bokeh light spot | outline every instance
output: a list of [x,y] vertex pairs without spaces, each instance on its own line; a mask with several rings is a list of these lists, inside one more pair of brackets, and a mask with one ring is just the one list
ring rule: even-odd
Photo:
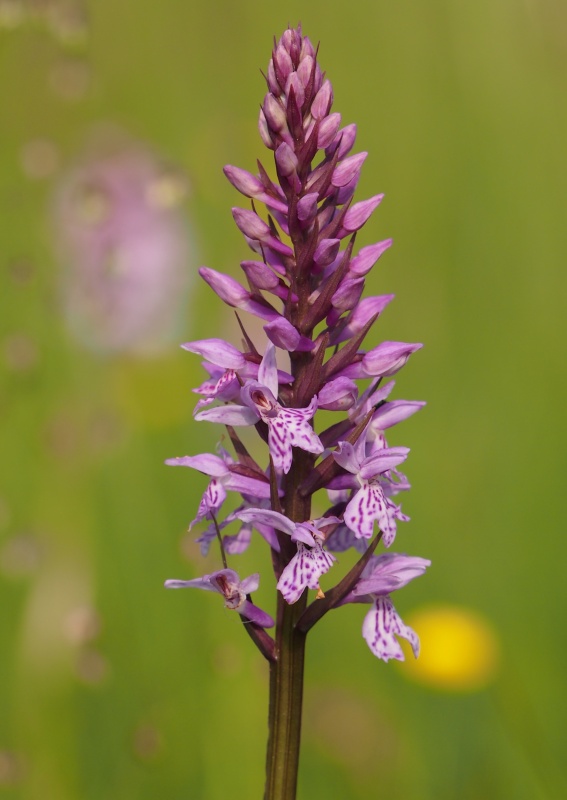
[[428,686],[450,691],[472,691],[482,689],[494,679],[498,671],[500,660],[500,648],[498,636],[489,620],[476,611],[463,607],[440,605],[425,607],[403,618],[418,634],[421,641],[421,651],[418,659],[414,659],[405,647],[406,661],[403,665],[404,674]]

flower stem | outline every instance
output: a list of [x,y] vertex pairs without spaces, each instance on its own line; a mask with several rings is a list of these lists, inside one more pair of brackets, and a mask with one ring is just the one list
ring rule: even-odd
[[307,591],[296,604],[288,605],[280,594],[278,598],[276,651],[278,659],[270,663],[269,735],[266,766],[266,784],[264,800],[294,800],[296,796],[297,778],[299,764],[305,649],[306,635],[295,628],[297,621],[305,609],[307,601]]
[[[275,660],[270,663],[269,731],[266,766],[266,784],[264,800],[295,800],[296,794],[300,749],[306,633],[297,629],[297,623],[307,607],[308,594],[306,590],[295,604],[288,604],[279,591],[277,598],[275,649]],[[298,487],[313,468],[313,456],[298,449],[294,454],[293,467],[284,480],[284,509],[290,520],[299,521],[309,519],[311,508],[311,498],[299,495]]]

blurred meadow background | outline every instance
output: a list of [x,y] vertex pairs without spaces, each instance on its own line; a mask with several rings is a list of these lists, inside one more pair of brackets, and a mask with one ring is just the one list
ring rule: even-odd
[[[416,664],[378,663],[361,638],[362,610],[351,606],[327,616],[309,637],[300,798],[422,800],[532,800],[567,797],[565,746],[567,639],[565,474],[566,470],[567,6],[559,0],[430,0],[285,3],[161,0],[0,0],[0,796],[25,800],[78,800],[258,798],[262,794],[267,711],[267,669],[236,618],[209,594],[165,592],[164,578],[192,578],[220,566],[215,552],[205,562],[187,529],[207,479],[162,465],[166,457],[210,451],[216,443],[214,428],[192,423],[193,388],[204,379],[199,360],[177,346],[190,339],[233,335],[234,325],[225,307],[195,275],[201,263],[236,276],[248,250],[231,217],[230,206],[246,204],[221,174],[227,162],[254,171],[256,157],[267,158],[255,125],[273,36],[300,19],[305,33],[320,43],[320,61],[335,89],[335,110],[358,125],[357,149],[370,151],[356,198],[387,194],[356,244],[394,237],[394,245],[374,269],[367,290],[397,295],[375,330],[373,343],[387,339],[426,343],[397,377],[395,398],[428,400],[426,409],[399,427],[391,442],[412,447],[406,470],[414,487],[403,504],[413,521],[400,529],[395,549],[433,559],[431,571],[395,599],[399,612],[421,633],[423,656]],[[269,565],[259,542],[235,567],[244,575]],[[260,594],[269,610],[275,605],[265,578]]]

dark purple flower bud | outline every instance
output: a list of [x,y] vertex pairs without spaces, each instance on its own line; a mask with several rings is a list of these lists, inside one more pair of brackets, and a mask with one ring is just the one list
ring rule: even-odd
[[282,87],[279,84],[276,75],[273,59],[271,59],[268,65],[268,69],[267,76],[268,87],[274,95],[279,96],[282,91]]
[[293,145],[293,141],[288,129],[285,111],[280,104],[272,94],[268,93],[265,98],[263,106],[264,115],[268,126],[268,129]]
[[[298,67],[297,73],[304,87],[308,86],[311,80],[314,62],[314,57],[311,55],[306,55],[301,61]],[[321,86],[322,80],[322,76],[320,68],[318,64],[315,64],[315,70],[313,90],[316,93]]]
[[374,265],[378,259],[392,244],[393,239],[388,239],[362,248],[357,255],[351,261],[349,267],[349,271],[354,274],[360,276],[366,275]]
[[314,99],[311,108],[311,114],[316,119],[321,120],[329,114],[333,99],[333,93],[331,84],[329,80],[325,80]]
[[265,263],[257,261],[242,261],[240,265],[244,271],[251,284],[258,289],[271,291],[275,289],[279,286],[279,279],[270,268]]
[[300,334],[290,322],[283,317],[279,317],[263,327],[269,339],[275,346],[290,352],[294,351],[297,347],[301,338]]
[[287,212],[288,206],[283,201],[278,199],[267,193],[264,184],[255,176],[245,170],[228,165],[223,168],[224,174],[233,186],[245,196],[257,199],[264,203],[271,208],[281,212]]
[[351,278],[349,277],[341,282],[339,287],[333,296],[331,301],[334,308],[340,313],[354,308],[360,299],[365,283],[364,278]]
[[353,196],[357,186],[358,182],[358,177],[354,177],[349,183],[342,187],[338,189],[335,195],[335,201],[337,205],[343,205],[349,203]]
[[275,155],[278,168],[280,172],[283,176],[287,177],[296,173],[298,162],[297,156],[295,154],[292,147],[285,142],[283,142],[277,149]]
[[359,177],[361,168],[367,156],[367,152],[362,152],[348,157],[338,164],[333,173],[332,180],[333,187],[343,187],[352,182],[356,183]]
[[424,344],[418,343],[411,344],[402,342],[396,342],[386,341],[366,353],[362,360],[362,364],[366,375],[375,377],[392,375],[399,371],[405,364],[412,353],[422,348]]
[[313,258],[316,264],[321,268],[329,265],[336,259],[341,243],[341,239],[322,239],[316,249]]
[[354,204],[347,212],[343,220],[342,227],[343,236],[360,229],[367,221],[375,209],[380,203],[385,195],[379,194],[367,200]]
[[348,378],[344,377],[339,377],[328,382],[323,386],[318,395],[318,407],[326,410],[337,411],[347,410],[353,406],[358,396],[358,388],[354,382]]
[[302,108],[305,100],[305,91],[304,86],[300,78],[296,72],[292,72],[286,81],[285,92],[288,97],[293,89],[298,108]]
[[245,236],[261,241],[270,237],[271,233],[269,226],[253,211],[236,207],[232,209],[233,217],[237,226]]
[[346,126],[336,134],[335,139],[329,147],[328,150],[332,152],[338,147],[338,159],[341,160],[348,154],[354,145],[356,139],[357,129],[357,125],[353,123]]
[[261,181],[255,176],[243,169],[229,165],[223,168],[224,174],[233,186],[244,195],[248,197],[254,197],[260,194],[264,193],[264,187]]
[[299,30],[289,28],[285,30],[280,39],[280,43],[290,55],[293,64],[297,65],[301,54],[302,40],[301,34]]
[[341,115],[335,112],[330,114],[321,121],[318,133],[317,146],[321,149],[327,148],[334,140],[341,122]]
[[259,114],[258,127],[261,139],[265,146],[269,149],[274,150],[274,144],[271,137],[266,117],[262,108],[261,107]]
[[318,206],[318,192],[310,193],[303,196],[297,203],[297,212],[299,220],[307,225],[312,222],[317,214]]
[[229,276],[207,267],[201,267],[198,272],[204,280],[208,283],[216,294],[226,303],[237,308],[250,298],[250,293],[245,290],[238,282]]
[[[269,63],[273,64],[273,68],[277,78],[278,83],[280,87],[280,91],[284,89],[287,79],[294,69],[292,60],[286,48],[280,43],[276,49],[273,60]],[[273,94],[277,94],[281,93],[276,90]]]
[[270,228],[256,213],[250,210],[236,207],[232,209],[233,217],[237,226],[247,238],[265,243],[274,249],[286,255],[292,255],[291,248],[272,235]]
[[303,36],[301,43],[301,49],[300,56],[301,60],[309,57],[314,60],[316,52],[308,36]]

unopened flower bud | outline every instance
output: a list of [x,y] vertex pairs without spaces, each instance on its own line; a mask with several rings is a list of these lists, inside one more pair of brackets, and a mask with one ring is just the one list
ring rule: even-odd
[[412,353],[422,348],[424,344],[418,343],[411,344],[402,342],[386,341],[366,353],[362,360],[363,367],[367,375],[375,377],[392,375],[399,371],[405,364]]
[[363,276],[367,274],[374,265],[378,259],[392,244],[393,239],[388,239],[362,248],[357,255],[351,261],[349,265],[349,271],[353,274],[359,276]]
[[325,80],[323,84],[317,93],[311,107],[311,114],[316,119],[322,120],[330,111],[333,100],[333,93],[331,84],[329,80]]
[[346,213],[343,221],[342,228],[346,235],[360,229],[367,221],[375,209],[380,203],[385,195],[379,194],[367,200],[354,204]]

